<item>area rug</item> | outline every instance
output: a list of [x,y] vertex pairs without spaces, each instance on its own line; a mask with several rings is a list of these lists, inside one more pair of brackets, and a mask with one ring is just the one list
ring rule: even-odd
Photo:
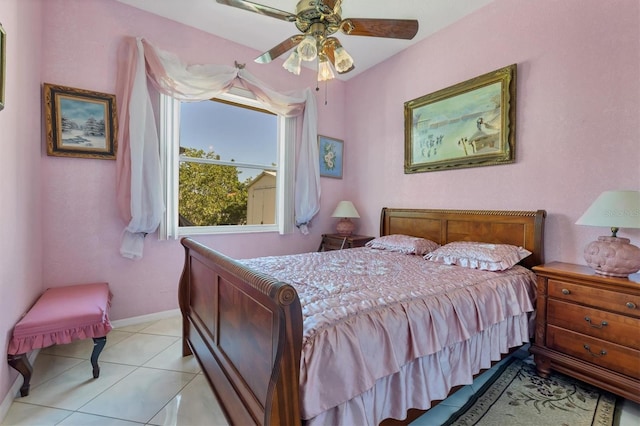
[[537,375],[532,357],[522,360],[512,356],[467,403],[443,425],[450,426],[492,426],[501,425],[518,426],[522,425],[539,426],[596,426],[613,426],[616,416],[617,396],[554,371],[546,380]]

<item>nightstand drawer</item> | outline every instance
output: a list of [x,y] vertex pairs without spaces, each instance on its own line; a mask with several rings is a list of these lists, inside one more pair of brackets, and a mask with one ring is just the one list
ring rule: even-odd
[[605,277],[597,274],[588,266],[557,262],[532,267],[537,276],[537,317],[535,341],[530,350],[534,355],[538,373],[547,378],[553,369],[607,390],[640,404],[640,291],[640,274],[633,274],[626,278]]
[[616,344],[552,326],[548,326],[547,337],[547,346],[553,349],[561,351],[569,355],[614,371],[627,375],[636,379],[640,379],[640,351],[627,348]]
[[548,304],[547,319],[548,324],[571,330],[632,348],[640,350],[640,319],[620,315],[571,303],[566,303],[562,301],[550,299]]
[[550,297],[578,303],[612,311],[625,315],[630,315],[636,317],[640,317],[640,296],[611,291],[553,279],[548,279],[548,292]]

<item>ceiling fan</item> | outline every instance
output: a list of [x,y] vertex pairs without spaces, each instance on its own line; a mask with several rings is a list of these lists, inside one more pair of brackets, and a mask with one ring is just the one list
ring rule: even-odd
[[293,23],[302,34],[292,35],[254,60],[259,63],[268,63],[290,50],[295,48],[282,66],[294,74],[300,74],[301,61],[312,61],[318,57],[318,81],[332,79],[334,75],[329,63],[333,64],[338,74],[344,74],[354,69],[353,60],[333,34],[340,31],[346,35],[391,38],[411,40],[418,32],[418,21],[407,19],[345,18],[341,17],[342,0],[300,0],[297,4],[295,14],[245,0],[215,0],[219,3]]

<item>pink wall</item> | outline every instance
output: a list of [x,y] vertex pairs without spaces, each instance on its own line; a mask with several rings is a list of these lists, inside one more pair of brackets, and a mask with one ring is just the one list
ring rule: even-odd
[[[598,236],[607,234],[607,230],[575,225],[575,221],[602,191],[612,189],[640,189],[640,3],[635,0],[593,1],[557,1],[496,0],[484,8],[347,83],[345,99],[358,101],[346,104],[347,120],[347,140],[353,151],[346,158],[346,168],[354,180],[349,190],[361,214],[363,232],[375,234],[378,230],[380,207],[387,206],[446,208],[547,210],[545,249],[547,261],[558,260],[584,264],[583,247]],[[517,160],[515,164],[405,175],[403,171],[404,157],[403,106],[404,102],[514,63],[518,63],[516,136],[517,140]],[[640,230],[623,229],[620,235],[630,237],[636,245],[640,243]]]
[[[125,224],[118,215],[115,203],[115,161],[50,157],[42,155],[44,205],[46,213],[44,223],[44,248],[46,255],[43,264],[45,286],[100,280],[108,281],[114,294],[112,318],[120,319],[177,308],[177,286],[184,258],[182,246],[176,241],[158,241],[155,235],[147,237],[143,259],[139,261],[124,259],[119,255],[120,237]],[[111,0],[94,0],[87,2],[68,0],[45,1],[44,50],[42,81],[114,94],[116,85],[116,58],[124,36],[143,36],[157,47],[176,53],[187,63],[213,63],[233,65],[235,61],[246,64],[248,70],[273,87],[283,91],[315,84],[311,71],[298,78],[276,64],[261,67],[252,60],[261,53]],[[315,250],[319,244],[320,234],[333,225],[325,215],[315,220],[311,235],[303,236],[296,230],[294,234],[283,236],[271,233],[201,237],[197,239],[234,257],[245,257]],[[319,132],[343,138],[343,82],[330,85],[328,106],[324,107],[324,96],[319,96]],[[323,195],[323,202],[335,206],[339,191],[332,191],[331,182]]]
[[[343,180],[322,178],[322,206],[309,236],[264,234],[201,237],[197,239],[235,258],[316,250],[321,233],[332,230],[336,221],[328,217],[340,198],[353,199],[361,215],[360,232],[377,236],[381,206],[500,209],[547,209],[546,258],[584,263],[580,254],[585,243],[606,231],[572,224],[602,190],[621,188],[640,189],[640,78],[640,6],[636,0],[583,1],[575,0],[532,2],[524,0],[496,0],[487,7],[346,83],[334,81],[328,85],[328,106],[321,90],[318,101],[320,134],[345,140],[345,166]],[[0,114],[2,153],[0,157],[0,217],[4,227],[0,258],[0,330],[6,346],[11,327],[45,287],[104,279],[110,283],[115,296],[111,317],[119,319],[177,308],[176,291],[184,254],[178,242],[147,237],[144,259],[136,262],[119,257],[118,251],[123,223],[118,217],[114,201],[115,161],[47,157],[42,136],[40,86],[44,82],[113,93],[116,85],[116,56],[123,37],[141,35],[165,50],[177,52],[188,62],[231,64],[236,60],[264,81],[281,90],[315,85],[313,73],[305,69],[301,77],[292,76],[276,64],[262,67],[251,62],[258,52],[110,0],[1,0],[0,19],[8,33],[7,106]],[[517,163],[509,165],[407,175],[403,174],[403,102],[513,63],[518,63]],[[16,375],[0,362],[0,398],[5,396]],[[622,230],[638,244],[640,231]]]
[[[0,221],[3,236],[0,240],[0,343],[6,348],[14,324],[42,290],[42,236],[41,221],[42,217],[40,155],[40,91],[38,85],[40,80],[42,40],[41,25],[41,5],[39,0],[34,1],[2,0],[0,4],[0,22],[7,33],[5,107],[0,113]],[[0,362],[0,403],[17,375],[16,371],[10,370],[6,362]]]

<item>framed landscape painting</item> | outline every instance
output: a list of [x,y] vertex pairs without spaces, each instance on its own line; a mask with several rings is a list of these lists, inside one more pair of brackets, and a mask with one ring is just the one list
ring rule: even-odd
[[343,170],[343,142],[344,141],[319,135],[318,137],[320,170],[320,176],[335,178],[341,179]]
[[115,95],[44,83],[43,94],[45,106],[45,124],[48,155],[55,156],[106,159],[115,159],[117,148],[117,120]]
[[413,173],[502,164],[515,162],[516,65],[514,64],[407,102],[404,106],[405,132],[405,173]]

